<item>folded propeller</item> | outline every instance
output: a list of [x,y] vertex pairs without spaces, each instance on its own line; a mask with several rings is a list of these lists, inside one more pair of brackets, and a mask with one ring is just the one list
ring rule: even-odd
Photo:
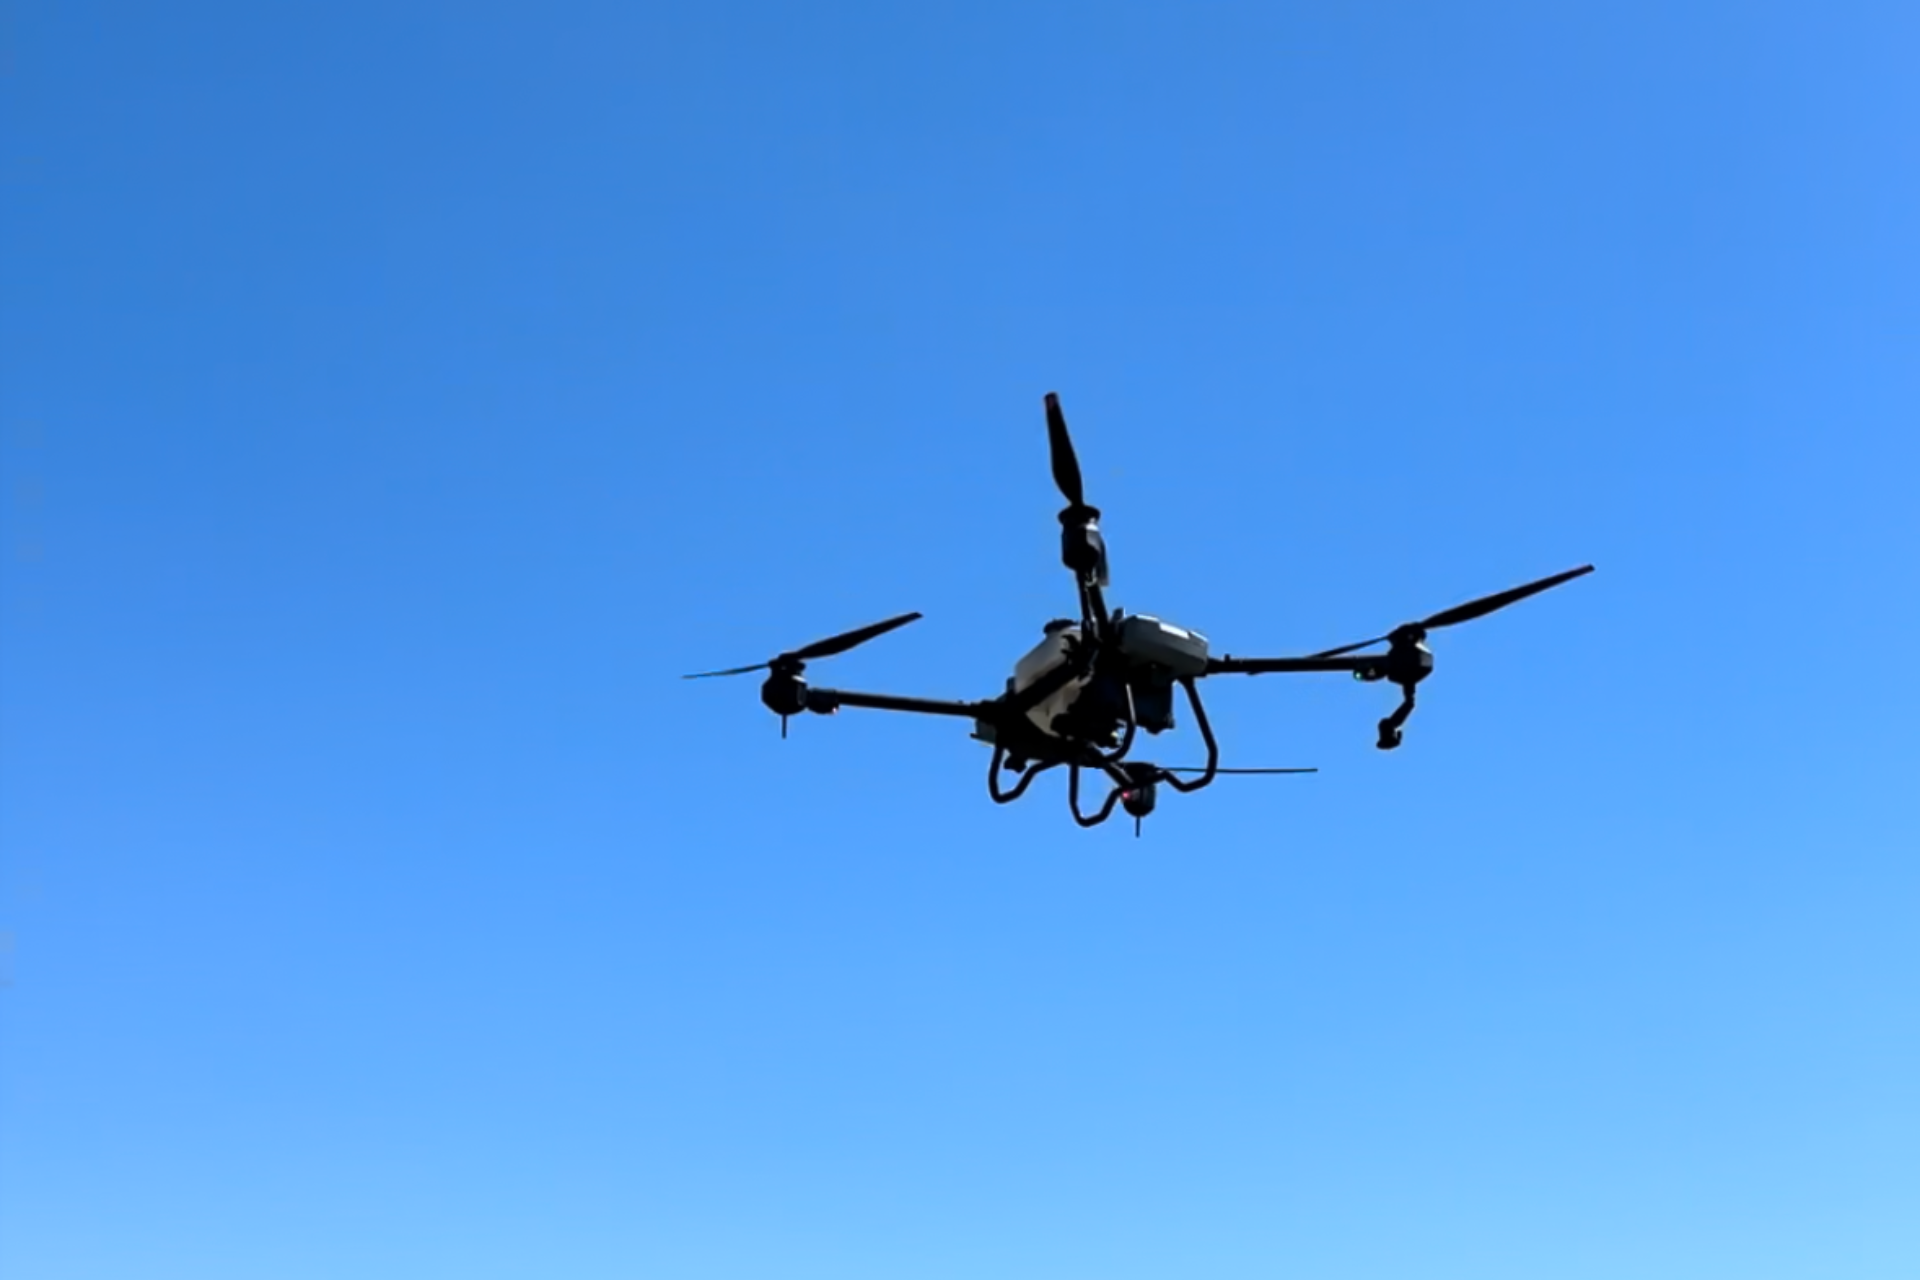
[[1082,508],[1086,506],[1081,472],[1060,403],[1058,395],[1050,392],[1044,397],[1049,437],[1052,471],[1057,485],[1071,507]]
[[[1062,561],[1081,581],[1083,592],[1089,587],[1105,588],[1110,580],[1105,543],[1099,529],[1100,510],[1086,503],[1082,475],[1058,395],[1049,391],[1045,396],[1052,473],[1058,488],[1068,504],[1059,514],[1062,530]],[[1103,607],[1087,620],[1095,627],[1105,617]]]

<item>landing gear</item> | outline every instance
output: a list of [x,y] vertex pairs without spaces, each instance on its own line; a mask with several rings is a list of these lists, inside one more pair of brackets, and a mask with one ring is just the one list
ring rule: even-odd
[[1394,707],[1394,713],[1380,723],[1380,741],[1374,746],[1386,751],[1400,746],[1400,726],[1407,722],[1407,716],[1413,715],[1413,685],[1400,685],[1400,706]]
[[[1069,759],[1069,808],[1076,822],[1083,827],[1093,827],[1107,820],[1118,804],[1134,819],[1136,837],[1143,819],[1154,811],[1157,799],[1157,784],[1163,781],[1180,793],[1194,792],[1212,783],[1219,771],[1219,749],[1192,676],[1176,677],[1186,695],[1207,752],[1207,764],[1196,779],[1186,780],[1149,762],[1122,761],[1132,743],[1136,726],[1133,705],[1129,698],[1127,727],[1121,749],[1108,755],[1087,742],[1079,743],[1079,759]],[[1102,770],[1113,785],[1100,810],[1090,815],[1081,811],[1079,796],[1079,779],[1082,768]]]
[[1403,739],[1402,726],[1413,711],[1415,703],[1414,685],[1410,683],[1401,684],[1403,695],[1402,703],[1392,714],[1378,722],[1378,739],[1376,745],[1379,750],[1390,750],[1399,746]]

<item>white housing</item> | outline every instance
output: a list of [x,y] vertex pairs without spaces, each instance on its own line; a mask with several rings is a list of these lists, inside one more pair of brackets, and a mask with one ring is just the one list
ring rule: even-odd
[[[1017,662],[1012,685],[1012,692],[1021,692],[1065,662],[1070,644],[1078,642],[1081,632],[1079,626],[1071,626],[1052,633]],[[1060,689],[1028,711],[1028,718],[1040,731],[1052,735],[1052,721],[1067,711],[1088,683],[1086,678],[1078,678],[1068,682]]]
[[1155,663],[1170,669],[1176,676],[1198,676],[1205,673],[1208,659],[1208,642],[1204,636],[1147,615],[1135,615],[1124,618],[1119,628],[1118,645],[1121,651],[1137,663]]

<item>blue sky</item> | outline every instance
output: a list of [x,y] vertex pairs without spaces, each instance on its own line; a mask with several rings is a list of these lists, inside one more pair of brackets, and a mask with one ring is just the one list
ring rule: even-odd
[[[1899,650],[1916,610],[1920,170],[1913,9],[1889,4],[1291,5],[134,6],[22,1],[8,35],[0,307],[7,553],[0,600],[0,1269],[10,1276],[1147,1277],[1911,1277],[1920,1267],[1914,684]],[[1112,547],[1116,603],[1190,624],[1233,653],[1317,650],[1587,560],[1597,575],[1447,634],[1403,751],[1371,748],[1392,692],[1335,678],[1223,680],[1206,690],[1231,763],[1322,767],[1165,800],[1143,837],[1074,828],[1055,780],[999,810],[963,725],[852,712],[778,735],[751,682],[677,682],[912,608],[926,620],[812,672],[853,688],[986,697],[1073,594],[1060,566],[1040,396],[1061,392]]]

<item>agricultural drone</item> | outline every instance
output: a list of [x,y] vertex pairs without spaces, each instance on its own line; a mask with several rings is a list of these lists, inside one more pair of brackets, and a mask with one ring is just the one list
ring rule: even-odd
[[[1138,823],[1154,810],[1160,783],[1182,794],[1199,790],[1226,774],[1312,773],[1311,769],[1222,769],[1220,752],[1197,687],[1202,677],[1344,671],[1363,682],[1388,682],[1400,690],[1401,703],[1378,723],[1378,748],[1397,748],[1415,704],[1415,690],[1435,669],[1429,633],[1478,618],[1593,571],[1589,564],[1481,598],[1396,627],[1380,637],[1298,657],[1239,657],[1212,654],[1206,636],[1162,619],[1108,608],[1109,567],[1099,510],[1085,502],[1081,472],[1058,397],[1044,397],[1053,475],[1067,505],[1060,511],[1062,562],[1076,578],[1081,616],[1047,622],[1042,641],[1018,661],[1003,693],[981,701],[949,701],[819,687],[803,679],[807,663],[840,654],[922,617],[911,612],[778,654],[764,663],[684,677],[694,679],[767,672],[760,698],[780,718],[784,737],[788,718],[807,712],[826,715],[850,707],[952,717],[972,721],[974,738],[992,747],[987,790],[997,804],[1018,800],[1042,772],[1065,767],[1072,817],[1084,828],[1104,823],[1119,806]],[[1142,733],[1155,738],[1175,725],[1176,690],[1184,696],[1207,752],[1204,767],[1166,767],[1131,757]],[[1081,774],[1098,772],[1110,786],[1105,798],[1091,814],[1081,804]]]

